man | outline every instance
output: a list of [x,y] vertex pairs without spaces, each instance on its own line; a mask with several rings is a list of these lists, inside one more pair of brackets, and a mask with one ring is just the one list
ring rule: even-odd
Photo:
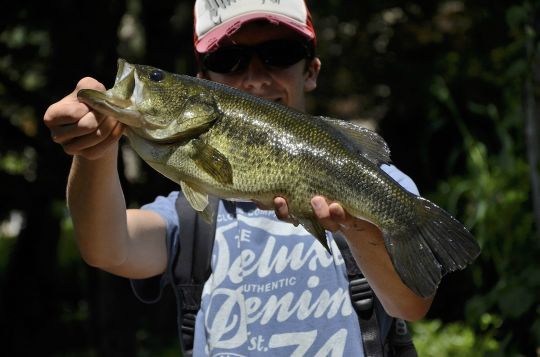
[[[358,356],[363,354],[358,318],[351,306],[345,267],[331,234],[327,237],[334,253],[330,254],[302,228],[289,224],[286,200],[276,196],[274,212],[263,210],[250,203],[229,203],[221,201],[219,205],[211,275],[204,287],[201,310],[197,316],[194,347],[194,355],[238,354],[290,355],[294,353],[310,355],[337,355]],[[88,264],[129,279],[144,279],[164,274],[168,261],[166,241],[178,240],[179,225],[175,204],[179,192],[174,192],[140,209],[126,209],[117,169],[118,141],[124,128],[113,117],[102,117],[77,100],[76,94],[81,88],[105,89],[102,84],[91,78],[84,78],[78,83],[74,92],[49,107],[44,117],[45,124],[50,128],[53,140],[63,146],[65,152],[74,156],[68,183],[67,198],[81,255]],[[305,95],[316,88],[321,62],[314,54],[315,34],[308,11],[303,0],[218,2],[197,0],[195,6],[195,45],[200,68],[199,77],[222,83],[305,112]],[[344,235],[356,261],[385,309],[390,315],[408,320],[416,320],[426,315],[432,300],[418,297],[401,282],[391,263],[378,228],[368,222],[352,217],[336,202],[327,202],[324,197],[313,197],[311,205],[322,226],[332,232],[340,230]],[[385,166],[385,170],[406,188],[414,192],[416,188],[410,179],[393,166]]]

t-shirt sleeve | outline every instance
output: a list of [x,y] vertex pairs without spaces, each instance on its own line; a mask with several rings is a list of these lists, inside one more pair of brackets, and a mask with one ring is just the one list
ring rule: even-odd
[[419,191],[416,185],[412,179],[404,173],[397,168],[396,166],[392,165],[383,164],[380,168],[384,171],[390,176],[398,183],[404,188],[408,191],[416,195],[419,195]]
[[[159,196],[152,202],[141,207],[142,210],[147,210],[155,212],[165,220],[167,228],[166,236],[167,250],[167,259],[171,260],[171,252],[178,243],[178,237],[179,221],[177,212],[175,208],[175,203],[179,193],[175,191],[166,196]],[[161,299],[162,291],[164,287],[168,282],[167,274],[166,273],[145,279],[131,279],[131,285],[134,293],[139,300],[146,303],[155,303]],[[170,266],[170,261],[168,261],[167,266]]]

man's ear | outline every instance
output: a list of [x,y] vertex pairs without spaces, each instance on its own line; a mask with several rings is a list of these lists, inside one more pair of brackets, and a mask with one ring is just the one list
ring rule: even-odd
[[321,62],[319,58],[315,57],[311,61],[307,66],[305,73],[304,86],[304,91],[307,92],[313,91],[317,86],[317,80],[321,67]]

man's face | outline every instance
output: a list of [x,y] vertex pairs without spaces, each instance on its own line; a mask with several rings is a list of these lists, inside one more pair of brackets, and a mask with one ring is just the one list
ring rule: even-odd
[[[209,71],[204,74],[199,73],[200,77],[228,85],[257,96],[283,104],[301,111],[305,111],[305,93],[311,91],[316,88],[316,82],[320,67],[320,62],[318,58],[311,60],[306,69],[306,59],[285,68],[266,67],[256,55],[254,55],[246,69],[225,74]],[[296,38],[294,32],[286,27],[273,25],[269,23],[247,23],[231,37],[231,41],[236,44],[249,46],[266,42],[271,40]]]

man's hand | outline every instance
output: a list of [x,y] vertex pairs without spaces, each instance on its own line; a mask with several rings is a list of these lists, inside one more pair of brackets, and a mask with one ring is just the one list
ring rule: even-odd
[[90,110],[87,105],[80,102],[77,98],[77,92],[81,89],[85,88],[105,91],[104,85],[92,78],[86,77],[79,81],[74,91],[64,98],[50,106],[44,114],[44,123],[50,129],[52,140],[61,145],[66,153],[70,155],[77,155],[92,160],[100,158],[113,149],[121,136],[123,130],[123,126],[113,118],[103,116]]
[[[332,232],[340,231],[347,236],[357,233],[363,234],[372,232],[379,236],[379,229],[369,222],[352,216],[345,211],[339,203],[327,201],[323,196],[314,196],[311,201],[312,208],[315,215],[318,219],[322,227]],[[290,217],[287,202],[283,197],[276,197],[274,200],[274,208],[276,215],[280,220],[295,224],[299,223]]]

